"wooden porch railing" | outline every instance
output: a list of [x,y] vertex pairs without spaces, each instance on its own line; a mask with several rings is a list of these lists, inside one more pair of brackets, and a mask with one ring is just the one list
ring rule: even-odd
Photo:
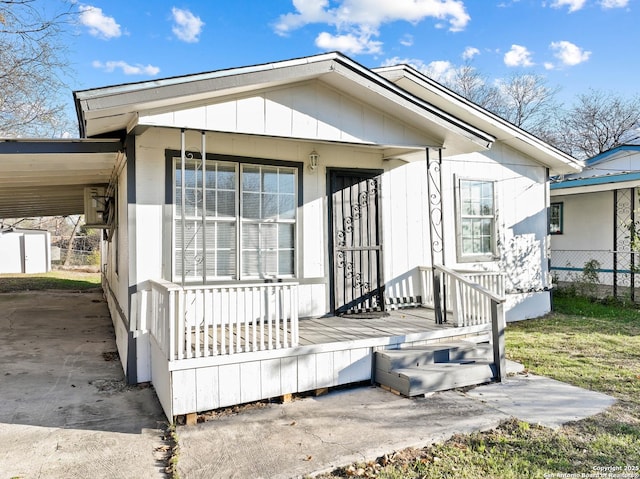
[[167,281],[150,281],[149,308],[148,313],[150,333],[170,361],[175,360],[234,354],[245,352],[294,347],[298,345],[298,310],[297,283],[188,286],[183,287]]
[[[494,363],[497,369],[497,378],[502,381],[506,375],[506,365],[504,332],[506,327],[506,321],[504,307],[504,294],[499,295],[477,282],[479,276],[466,277],[466,273],[460,273],[440,265],[435,265],[434,270],[440,283],[445,289],[448,300],[446,308],[451,310],[455,326],[466,326],[486,324],[491,324]],[[498,289],[504,287],[503,281],[495,278],[486,279],[486,276],[483,282]],[[446,294],[441,294],[441,298],[435,298],[432,292],[431,297],[434,305],[444,309],[443,300]],[[423,268],[428,271],[427,277],[433,276],[431,268]],[[432,291],[438,289],[432,287]],[[477,273],[482,277],[482,273]]]
[[[490,323],[490,299],[480,294],[477,290],[471,289],[454,280],[453,276],[440,273],[440,287],[443,294],[441,300],[440,307],[444,314],[445,308],[448,313],[453,313],[453,322],[455,326],[464,326]],[[482,287],[498,297],[504,298],[505,292],[504,275],[500,272],[465,270],[449,270],[463,277],[469,282]],[[420,267],[422,303],[423,306],[435,309],[433,277],[433,269],[429,267]],[[436,269],[448,269],[441,266],[437,266]]]

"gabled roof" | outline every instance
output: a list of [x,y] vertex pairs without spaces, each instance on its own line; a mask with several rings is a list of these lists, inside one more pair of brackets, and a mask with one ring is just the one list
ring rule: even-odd
[[157,109],[176,108],[198,102],[215,101],[222,98],[312,80],[320,81],[347,93],[352,97],[388,113],[433,135],[439,144],[414,146],[446,146],[453,150],[476,151],[489,148],[494,140],[492,135],[458,118],[447,110],[416,97],[398,86],[345,56],[336,52],[278,62],[143,82],[119,85],[73,92],[82,136],[93,137],[125,129],[129,131],[135,127],[138,112]]
[[[620,145],[586,160],[586,166],[582,172],[566,175],[551,184],[550,188],[555,195],[575,194],[611,190],[615,189],[640,186],[640,145]],[[633,164],[636,159],[638,164]]]
[[[640,152],[640,145],[621,145],[606,151],[586,160],[586,166],[593,166],[603,162],[612,160],[614,157],[625,156],[633,154]],[[640,169],[640,163],[637,168]]]
[[640,180],[640,171],[635,172],[631,172],[619,174],[613,174],[583,178],[570,179],[563,181],[551,183],[550,188],[552,190],[556,190],[588,186],[603,185],[610,185]]
[[463,97],[426,76],[408,65],[399,65],[374,69],[373,71],[395,83],[404,89],[437,107],[446,108],[449,113],[495,137],[499,141],[527,155],[536,161],[547,166],[552,170],[552,174],[570,173],[579,171],[583,168],[583,163],[531,134]]

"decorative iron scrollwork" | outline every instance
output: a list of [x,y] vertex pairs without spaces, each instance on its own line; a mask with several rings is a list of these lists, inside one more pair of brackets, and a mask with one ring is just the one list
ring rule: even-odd
[[443,227],[442,222],[443,218],[442,205],[441,182],[441,168],[440,161],[428,158],[427,170],[428,178],[429,212],[431,239],[431,246],[434,253],[443,253]]

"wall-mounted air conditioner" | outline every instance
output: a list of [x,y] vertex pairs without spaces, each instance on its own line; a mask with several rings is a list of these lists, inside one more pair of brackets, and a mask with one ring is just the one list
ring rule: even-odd
[[106,186],[91,186],[84,188],[84,206],[85,222],[87,227],[96,228],[108,228],[107,217],[108,199],[106,195]]

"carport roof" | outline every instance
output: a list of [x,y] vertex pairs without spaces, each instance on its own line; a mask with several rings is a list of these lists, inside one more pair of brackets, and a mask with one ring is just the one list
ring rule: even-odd
[[53,216],[79,214],[84,214],[84,187],[94,185],[105,185],[109,183],[119,158],[123,151],[122,141],[115,139],[63,139],[53,140],[31,139],[0,139],[0,218],[14,218],[34,216]]

